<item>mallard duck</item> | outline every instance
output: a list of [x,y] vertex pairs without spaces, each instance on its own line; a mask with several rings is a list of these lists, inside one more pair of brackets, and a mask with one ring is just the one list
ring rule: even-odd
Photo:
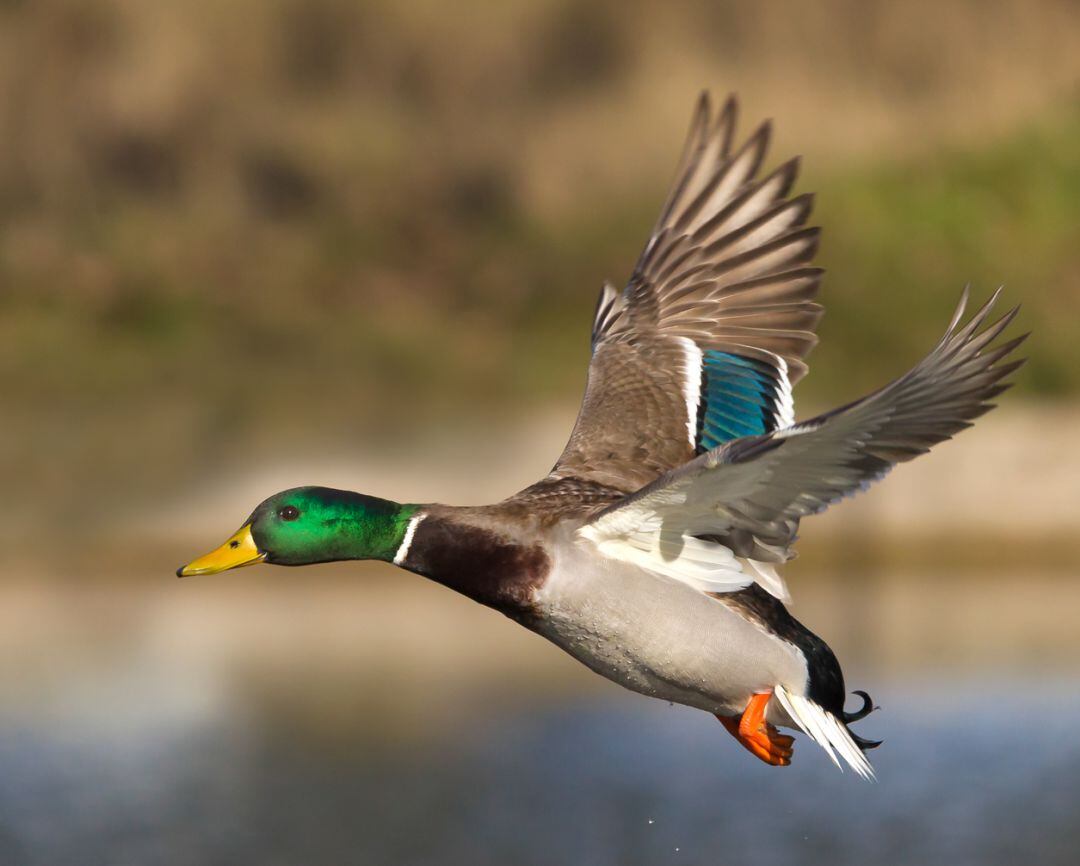
[[592,328],[592,352],[583,404],[568,443],[548,476],[497,504],[481,507],[399,503],[355,492],[311,486],[282,491],[263,501],[221,547],[177,570],[181,576],[213,573],[263,562],[287,567],[341,560],[381,560],[436,581],[504,614],[547,639],[599,674],[635,692],[713,713],[742,746],[770,766],[789,765],[794,741],[779,728],[801,731],[862,777],[874,776],[864,752],[880,744],[854,734],[850,726],[873,708],[864,691],[860,710],[846,713],[844,675],[830,647],[787,612],[789,593],[777,568],[789,560],[800,520],[859,490],[969,425],[1007,385],[1002,380],[1023,362],[1008,357],[1026,335],[995,344],[1018,310],[987,324],[999,290],[963,324],[967,289],[940,342],[905,375],[862,399],[796,424],[791,389],[804,376],[822,309],[815,301],[823,271],[811,266],[820,229],[806,226],[812,203],[810,194],[791,196],[798,159],[760,176],[770,136],[768,122],[735,147],[737,104],[731,97],[715,113],[706,93],[697,106],[672,190],[627,285],[621,292],[606,283],[600,293]]

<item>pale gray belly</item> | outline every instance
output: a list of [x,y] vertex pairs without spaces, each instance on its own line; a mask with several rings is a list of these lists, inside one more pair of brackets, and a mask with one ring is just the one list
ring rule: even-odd
[[[574,547],[557,555],[552,572],[536,599],[540,620],[531,627],[596,672],[617,683],[643,694],[725,715],[741,713],[752,694],[781,684],[795,694],[804,695],[808,681],[804,656],[790,644],[758,628],[729,607],[680,582],[617,563],[595,559]],[[784,725],[788,721],[777,708],[769,719]]]

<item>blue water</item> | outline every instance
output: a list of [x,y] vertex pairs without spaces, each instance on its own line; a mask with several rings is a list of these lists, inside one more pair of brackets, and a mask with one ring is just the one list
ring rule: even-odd
[[[858,725],[862,733],[887,740],[872,756],[880,781],[871,784],[835,769],[821,752],[801,736],[791,768],[768,768],[741,750],[709,715],[627,695],[625,700],[552,706],[522,714],[498,704],[420,747],[363,739],[331,747],[247,715],[178,725],[79,726],[77,718],[5,723],[0,732],[0,864],[7,866],[154,866],[158,864],[396,864],[655,866],[659,864],[951,864],[1075,864],[1080,850],[1080,698],[1076,684],[968,683],[958,691],[947,683],[881,687],[874,696],[884,709]],[[431,708],[431,725],[439,728],[438,707]]]

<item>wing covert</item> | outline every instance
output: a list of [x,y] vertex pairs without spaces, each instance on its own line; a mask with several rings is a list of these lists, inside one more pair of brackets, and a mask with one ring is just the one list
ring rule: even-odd
[[1017,314],[1017,307],[983,328],[1000,290],[960,328],[967,299],[966,291],[944,337],[920,363],[894,382],[864,398],[813,419],[769,434],[735,439],[670,472],[634,494],[605,508],[579,531],[614,554],[626,548],[628,558],[642,559],[638,551],[645,549],[666,568],[682,555],[679,545],[693,538],[693,546],[709,540],[724,553],[759,562],[783,563],[793,555],[790,550],[800,520],[880,479],[897,463],[910,460],[963,429],[994,406],[989,401],[1010,386],[1001,381],[1024,362],[1007,358],[1027,335],[991,346]]

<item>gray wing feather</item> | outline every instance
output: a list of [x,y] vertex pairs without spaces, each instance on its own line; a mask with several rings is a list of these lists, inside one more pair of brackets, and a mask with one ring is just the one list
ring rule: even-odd
[[994,406],[989,401],[1011,386],[1001,381],[1024,362],[1006,360],[1027,335],[990,347],[1018,313],[1017,307],[982,329],[1001,289],[960,328],[967,299],[967,289],[942,340],[922,361],[902,377],[867,397],[808,421],[765,435],[737,439],[700,456],[598,514],[592,522],[608,522],[615,532],[649,514],[660,516],[666,530],[714,538],[741,555],[774,562],[787,560],[800,519],[868,486],[898,463],[910,460],[968,426]]

